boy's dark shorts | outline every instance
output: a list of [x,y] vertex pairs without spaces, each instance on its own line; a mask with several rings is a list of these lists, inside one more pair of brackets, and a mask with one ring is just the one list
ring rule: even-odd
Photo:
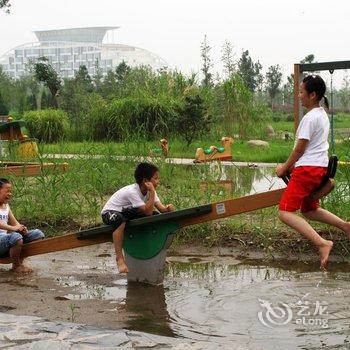
[[123,209],[123,211],[121,212],[110,210],[107,211],[102,214],[102,220],[104,224],[113,226],[114,228],[118,228],[123,222],[127,222],[128,220],[145,217],[146,215],[140,213],[139,208],[126,208],[128,209]]

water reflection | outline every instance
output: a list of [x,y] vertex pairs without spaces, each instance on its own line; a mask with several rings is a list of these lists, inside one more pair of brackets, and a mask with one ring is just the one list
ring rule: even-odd
[[167,305],[165,299],[165,293],[163,285],[156,286],[146,285],[138,283],[129,283],[127,289],[125,306],[127,311],[135,314],[135,316],[130,318],[127,323],[130,330],[136,330],[168,336],[175,336],[175,334],[171,327],[171,323],[169,314],[167,310]]
[[[322,272],[315,265],[305,264],[301,262],[277,261],[270,265],[261,265],[261,261],[245,260],[243,264],[230,258],[219,262],[207,261],[202,258],[187,258],[187,262],[173,261],[168,265],[165,286],[152,286],[134,283],[126,285],[126,279],[112,274],[101,276],[77,276],[61,280],[61,284],[67,284],[75,291],[65,296],[70,299],[92,299],[109,300],[114,304],[126,310],[130,316],[127,321],[128,329],[168,336],[174,336],[199,341],[251,348],[286,349],[302,348],[307,349],[315,349],[346,348],[350,339],[350,330],[348,320],[350,316],[349,304],[350,300],[350,265],[332,263],[330,271]],[[288,310],[290,317],[284,325],[278,315],[281,310]],[[272,319],[276,323],[264,324]],[[306,317],[302,317],[306,311]]]
[[[350,330],[346,320],[350,317],[348,305],[350,298],[348,266],[344,270],[343,266],[333,266],[333,271],[325,273],[313,268],[306,269],[302,264],[294,266],[282,262],[280,267],[254,265],[252,260],[250,265],[219,265],[214,263],[200,264],[175,263],[169,269],[167,301],[169,314],[172,318],[172,326],[178,335],[191,339],[229,344],[252,345],[272,349],[313,348],[327,348],[344,345],[349,340]],[[259,312],[266,316],[267,312],[261,305],[261,300],[271,304],[274,311],[283,304],[290,312],[291,318],[287,324],[282,324],[280,319],[268,327],[261,322],[258,317]],[[323,305],[324,315],[317,314]],[[302,311],[309,315],[304,320]],[[328,327],[323,327],[325,319]]]
[[208,191],[214,192],[216,187],[212,185],[216,183],[218,192],[222,191],[222,184],[229,183],[233,185],[225,187],[230,189],[229,196],[239,196],[257,193],[285,187],[284,182],[276,176],[273,168],[265,168],[261,167],[257,168],[226,166],[216,162],[213,162],[208,165],[197,167],[191,167],[187,169],[193,172],[196,178],[200,179],[201,189],[203,189],[203,182],[207,182],[211,186],[208,186]]

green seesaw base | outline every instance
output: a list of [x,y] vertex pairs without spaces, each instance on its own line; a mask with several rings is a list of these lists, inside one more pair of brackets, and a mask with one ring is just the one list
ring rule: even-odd
[[124,244],[123,248],[128,254],[134,258],[142,260],[150,259],[157,255],[164,247],[167,240],[168,236],[176,231],[180,228],[179,224],[176,222],[162,222],[157,224],[140,227],[132,227],[126,230],[124,237]]
[[[133,258],[142,260],[151,259],[161,252],[164,248],[168,239],[168,236],[176,231],[180,228],[180,221],[186,218],[191,218],[210,213],[213,207],[209,204],[181,210],[130,220],[127,224],[124,236],[123,249]],[[113,228],[110,226],[102,226],[78,232],[76,236],[78,240],[82,240],[92,238],[103,234],[107,235],[113,233]]]

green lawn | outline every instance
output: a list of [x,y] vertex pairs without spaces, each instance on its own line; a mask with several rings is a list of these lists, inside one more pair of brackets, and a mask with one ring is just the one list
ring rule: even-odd
[[[55,144],[46,144],[40,146],[40,150],[43,154],[50,153],[63,153],[88,154],[141,156],[147,156],[150,150],[156,146],[156,142],[145,142],[141,143],[131,142],[116,143],[118,142],[70,142]],[[286,142],[282,140],[269,140],[270,145],[268,149],[258,148],[253,148],[247,145],[247,142],[242,140],[235,140],[232,147],[233,161],[260,162],[281,162],[287,158],[289,153],[293,146],[293,141]],[[207,148],[211,145],[220,145],[219,140],[195,141],[187,148],[182,141],[176,139],[169,142],[170,148],[169,157],[180,158],[194,158],[196,149],[199,147]]]
[[[133,141],[115,142],[63,142],[55,144],[44,144],[40,145],[41,154],[50,153],[99,154],[106,155],[147,156],[152,148],[158,147],[157,141],[131,140]],[[270,146],[266,149],[249,147],[246,140],[235,139],[232,147],[233,161],[259,162],[283,162],[288,156],[293,146],[293,141],[284,141],[282,136],[284,131],[294,132],[294,123],[286,121],[270,122],[275,131],[276,135],[275,139],[267,140]],[[169,139],[170,151],[169,157],[182,158],[194,158],[197,147],[207,148],[211,145],[220,145],[219,139],[210,135],[202,140],[196,140],[188,147],[184,141],[178,138],[174,139]],[[346,140],[347,136],[345,129],[350,128],[350,116],[340,112],[334,119],[335,134],[337,139],[335,151],[340,159],[349,160],[350,156],[350,143]],[[339,132],[342,128],[342,133]]]

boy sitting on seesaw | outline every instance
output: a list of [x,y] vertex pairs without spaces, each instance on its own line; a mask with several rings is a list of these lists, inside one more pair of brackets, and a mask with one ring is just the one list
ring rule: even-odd
[[162,213],[174,210],[173,204],[163,205],[158,198],[156,191],[159,181],[159,170],[155,165],[148,163],[141,163],[136,167],[134,175],[136,183],[124,187],[115,192],[110,198],[104,206],[101,212],[103,222],[116,228],[113,234],[113,241],[115,249],[118,269],[120,273],[129,273],[122,250],[125,225],[128,220],[142,217],[152,215],[155,208]]

